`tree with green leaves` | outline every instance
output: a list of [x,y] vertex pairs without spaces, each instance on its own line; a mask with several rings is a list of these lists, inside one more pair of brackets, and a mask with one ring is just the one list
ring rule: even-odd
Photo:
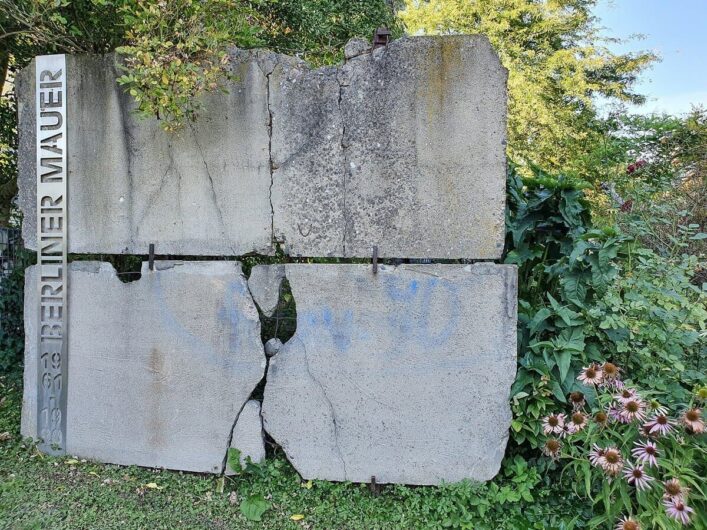
[[559,170],[588,178],[585,155],[600,138],[595,128],[597,116],[595,97],[600,96],[616,101],[639,103],[644,99],[631,90],[638,74],[656,58],[649,53],[613,54],[605,46],[607,39],[601,38],[598,20],[590,13],[597,0],[405,0],[405,6],[399,15],[409,33],[420,34],[476,33],[486,35],[499,54],[502,62],[509,71],[508,155],[522,166],[538,166],[551,171]]

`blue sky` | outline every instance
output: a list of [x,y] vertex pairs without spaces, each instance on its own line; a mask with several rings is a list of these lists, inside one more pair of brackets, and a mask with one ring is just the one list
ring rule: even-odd
[[617,52],[650,50],[658,54],[663,60],[642,74],[636,90],[649,97],[646,104],[640,107],[631,107],[632,111],[644,113],[663,112],[674,114],[689,112],[691,103],[707,106],[707,0],[599,0],[595,13],[600,19],[606,35],[627,39],[633,34],[643,34],[646,38],[617,45],[612,43],[608,48]]

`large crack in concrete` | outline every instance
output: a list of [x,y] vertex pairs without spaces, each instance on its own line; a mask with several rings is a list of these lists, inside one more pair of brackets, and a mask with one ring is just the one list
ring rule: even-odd
[[343,480],[346,481],[347,473],[346,463],[341,450],[339,442],[339,427],[334,406],[327,394],[323,385],[311,372],[309,360],[305,343],[301,339],[295,335],[291,340],[297,340],[301,345],[304,354],[305,368],[309,377],[319,389],[329,408],[333,426],[334,436],[334,443],[338,457],[342,465],[344,475]]
[[347,151],[346,124],[344,114],[342,108],[342,102],[344,94],[344,87],[348,86],[342,81],[341,76],[343,73],[341,67],[337,67],[336,78],[339,87],[339,91],[337,104],[342,126],[341,131],[340,149],[341,149],[344,161],[344,165],[342,191],[343,191],[342,206],[344,222],[342,242],[343,256],[346,257],[346,252],[347,234],[349,230],[349,219],[347,207],[347,181],[351,173],[350,163],[348,158]]

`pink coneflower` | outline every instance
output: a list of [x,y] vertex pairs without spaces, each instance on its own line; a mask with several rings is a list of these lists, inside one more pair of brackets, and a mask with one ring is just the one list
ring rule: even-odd
[[694,510],[685,504],[683,500],[674,498],[663,502],[667,515],[685,525],[689,524],[690,519],[690,515]]
[[634,443],[637,447],[632,450],[632,455],[640,462],[646,463],[650,466],[657,466],[658,464],[657,460],[658,450],[656,444],[653,442],[649,441],[644,443],[638,442]]
[[602,460],[605,454],[605,450],[596,444],[593,444],[592,450],[589,453],[589,459],[591,464],[596,467],[600,467],[602,464]]
[[578,410],[584,407],[585,403],[585,398],[583,392],[573,392],[569,394],[570,400],[574,410]]
[[554,434],[562,434],[564,429],[565,419],[565,414],[551,414],[543,419],[543,431],[545,435]]
[[621,411],[620,408],[616,405],[617,404],[611,403],[607,409],[607,414],[609,418],[615,421],[622,421]]
[[615,530],[641,530],[640,524],[632,518],[624,516],[616,525]]
[[697,408],[693,408],[686,411],[683,415],[681,419],[682,422],[686,427],[688,431],[693,434],[702,434],[705,430],[705,424],[702,418],[702,414],[701,409]]
[[629,400],[633,400],[638,398],[638,394],[636,390],[631,388],[622,388],[620,392],[613,397],[620,403],[624,403]]
[[587,416],[583,413],[579,411],[575,411],[571,416],[571,420],[568,426],[568,430],[570,434],[573,434],[579,432],[587,426]]
[[585,367],[577,378],[580,381],[584,384],[588,386],[600,384],[603,378],[601,369],[595,364],[593,363],[586,367]]
[[655,479],[644,471],[644,466],[640,464],[633,464],[629,463],[624,469],[624,476],[629,484],[633,484],[638,490],[644,490],[650,488],[650,483]]
[[669,434],[673,429],[674,421],[669,418],[663,414],[657,414],[648,422],[644,424],[644,428],[647,429],[650,434],[654,434],[663,436]]
[[620,472],[623,466],[623,460],[619,451],[613,447],[604,449],[604,453],[600,460],[601,466],[606,473],[610,476],[617,476]]
[[629,423],[638,420],[645,420],[645,414],[646,404],[640,398],[636,397],[636,398],[624,400],[620,409],[620,414],[625,423]]
[[684,501],[689,493],[689,488],[682,486],[678,479],[673,478],[663,483],[664,488],[664,492],[663,496],[664,500],[672,500],[676,499]]
[[548,439],[543,447],[543,453],[547,456],[551,457],[553,459],[558,459],[562,444],[559,440],[552,438]]

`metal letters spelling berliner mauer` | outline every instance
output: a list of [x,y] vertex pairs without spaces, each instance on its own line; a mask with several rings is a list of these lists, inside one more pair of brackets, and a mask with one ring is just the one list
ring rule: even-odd
[[43,452],[51,454],[64,454],[66,445],[67,359],[67,288],[68,278],[67,255],[67,164],[66,111],[67,107],[66,62],[64,54],[36,57],[36,117],[37,217],[37,261],[40,271],[38,286],[40,299],[37,331],[38,337],[38,369],[37,434],[40,439],[39,447]]

